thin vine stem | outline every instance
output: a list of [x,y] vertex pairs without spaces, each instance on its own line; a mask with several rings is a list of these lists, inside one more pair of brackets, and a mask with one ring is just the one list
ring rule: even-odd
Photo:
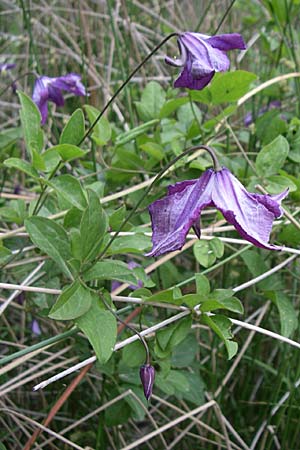
[[115,99],[133,77],[148,60],[164,45],[167,41],[173,37],[178,36],[178,33],[175,32],[170,34],[161,41],[137,66],[124,82],[121,85],[106,104],[95,120],[80,141],[77,145],[80,146],[93,130],[99,121]]

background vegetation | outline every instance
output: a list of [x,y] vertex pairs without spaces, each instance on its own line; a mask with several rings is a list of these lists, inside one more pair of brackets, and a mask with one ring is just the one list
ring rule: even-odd
[[[299,245],[300,155],[299,2],[295,0],[229,1],[184,0],[156,1],[120,0],[112,1],[1,1],[1,62],[15,62],[17,67],[1,74],[0,177],[1,350],[0,449],[132,449],[299,449],[299,399],[300,370],[299,357]],[[68,283],[68,270],[76,270],[76,261],[88,259],[85,248],[102,253],[104,234],[117,231],[162,167],[192,145],[210,143],[216,150],[221,161],[253,192],[258,184],[272,194],[289,187],[289,197],[284,201],[285,215],[275,223],[272,241],[287,246],[284,252],[269,252],[252,247],[238,235],[216,210],[207,209],[202,218],[203,238],[199,241],[191,234],[183,250],[154,260],[143,256],[151,248],[148,203],[166,194],[167,184],[198,177],[212,162],[203,152],[182,159],[151,189],[104,257],[113,262],[94,285],[111,292],[120,317],[139,330],[158,326],[147,338],[156,372],[154,394],[148,406],[144,398],[138,372],[144,361],[144,349],[138,341],[110,355],[114,335],[104,340],[108,318],[91,331],[77,320],[81,333],[63,314],[52,309],[58,294]],[[80,73],[90,95],[85,98],[67,95],[64,108],[50,107],[50,115],[44,128],[43,152],[61,143],[74,144],[83,134],[81,112],[77,112],[70,129],[64,128],[76,108],[83,108],[86,129],[127,76],[168,33],[184,30],[208,34],[240,32],[248,46],[246,52],[230,51],[232,73],[221,74],[203,91],[174,90],[171,85],[178,72],[164,63],[164,55],[177,55],[176,39],[172,39],[145,64],[118,97],[92,135],[81,146],[82,153],[59,154],[64,161],[53,180],[41,185],[39,178],[48,179],[58,160],[50,153],[28,157],[28,140],[22,138],[35,122],[34,114],[20,126],[20,99],[10,85],[15,78],[17,89],[31,96],[36,74],[56,77],[72,72]],[[239,348],[235,357],[228,361],[228,321],[217,335],[196,315],[184,315],[178,303],[188,304],[188,298],[176,302],[176,291],[158,292],[179,286],[184,296],[197,292],[218,301],[237,293],[245,309],[242,315],[238,302],[222,314],[233,320],[233,337]],[[24,228],[24,221],[33,214],[37,199],[46,184],[47,190],[38,216],[57,218],[51,221],[63,229],[70,241],[73,263],[67,266],[61,253],[63,241],[36,218]],[[103,358],[35,392],[32,386],[94,355],[89,340]],[[107,224],[97,248],[82,224],[83,210]],[[119,322],[117,343],[134,334]],[[151,295],[151,306],[138,306],[136,300]],[[127,286],[141,280],[145,290],[133,291]],[[22,107],[27,119],[31,106],[21,96]],[[131,260],[139,265],[133,270],[126,266]],[[119,275],[111,273],[121,260]],[[67,186],[66,174],[74,180]],[[96,346],[104,341],[104,349]]]

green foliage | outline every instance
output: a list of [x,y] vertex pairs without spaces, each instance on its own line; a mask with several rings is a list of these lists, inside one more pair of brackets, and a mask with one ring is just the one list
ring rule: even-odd
[[34,244],[54,260],[57,265],[59,266],[66,276],[72,279],[73,277],[67,262],[71,257],[71,252],[69,239],[66,232],[62,226],[52,220],[41,217],[31,217],[25,221],[26,232],[27,231],[31,239]]
[[[107,144],[111,137],[111,133],[112,133],[110,124],[108,120],[103,116],[97,123],[94,128],[92,134],[92,138],[97,145],[101,146]],[[101,112],[91,105],[85,105],[84,107],[88,116],[91,126],[95,122],[100,113]]]
[[71,144],[76,146],[80,142],[84,135],[85,131],[84,115],[81,109],[76,109],[65,126],[60,136],[59,144]]
[[224,251],[224,244],[219,238],[214,238],[208,241],[204,241],[200,240],[195,243],[193,247],[194,255],[196,259],[202,266],[207,268],[214,264],[217,258],[222,258]]
[[283,293],[279,291],[275,291],[268,293],[269,298],[271,299],[278,309],[280,318],[280,334],[286,337],[290,337],[298,327],[298,320],[297,315],[292,303],[288,297]]
[[58,195],[62,197],[73,206],[80,210],[84,210],[87,206],[87,202],[83,191],[80,182],[76,178],[68,174],[64,174],[66,175],[62,175],[55,177],[54,181],[48,182],[50,186],[54,188]]
[[111,356],[116,341],[117,333],[117,326],[116,319],[110,311],[104,309],[100,302],[100,299],[94,297],[92,300],[92,304],[89,310],[75,320],[76,325],[81,329],[88,338],[96,354],[97,358],[101,364],[105,364]]
[[[77,42],[81,53],[65,64],[57,28],[52,27],[55,49],[48,43],[50,56],[45,67],[39,39],[35,39],[35,6],[23,12],[25,26],[30,42],[15,38],[21,26],[17,21],[23,14],[8,15],[4,32],[8,35],[8,23],[15,24],[9,47],[14,57],[22,50],[30,68],[51,77],[73,71],[80,74],[90,93],[85,108],[86,121],[81,109],[73,110],[82,102],[72,95],[42,129],[39,109],[26,94],[20,93],[22,128],[11,126],[17,118],[15,108],[7,108],[11,92],[4,87],[10,80],[1,72],[0,82],[3,86],[3,124],[0,136],[1,189],[0,204],[0,248],[1,282],[20,285],[34,270],[38,261],[46,257],[43,267],[28,284],[37,287],[38,292],[25,292],[9,303],[1,330],[5,347],[0,364],[20,346],[23,357],[22,370],[32,363],[29,351],[40,361],[35,345],[57,344],[49,351],[58,353],[68,345],[68,357],[82,361],[94,351],[98,360],[91,374],[91,390],[84,381],[77,387],[79,402],[76,393],[66,401],[61,421],[68,415],[75,421],[87,416],[90,421],[88,433],[80,426],[67,437],[79,446],[95,448],[124,447],[135,439],[134,420],[139,421],[138,437],[148,432],[149,418],[138,370],[145,361],[145,350],[139,339],[116,353],[117,321],[114,312],[138,331],[157,325],[156,331],[146,337],[156,376],[153,392],[161,397],[161,403],[154,397],[149,412],[160,427],[162,406],[165,400],[189,410],[207,401],[207,394],[223,389],[218,401],[225,417],[238,417],[234,427],[250,448],[265,420],[272,425],[282,448],[297,448],[299,431],[297,423],[297,390],[291,390],[300,373],[296,350],[256,332],[232,376],[228,371],[232,365],[224,357],[224,345],[230,360],[247,339],[249,330],[238,327],[233,340],[231,319],[245,312],[245,319],[257,317],[258,309],[268,301],[272,301],[259,326],[298,341],[299,265],[296,259],[277,272],[240,292],[242,303],[234,294],[234,288],[274,268],[299,248],[300,231],[283,217],[272,230],[272,242],[294,248],[273,252],[218,238],[237,236],[226,229],[214,230],[209,237],[178,253],[150,260],[144,255],[151,247],[148,205],[165,194],[169,184],[199,177],[212,163],[204,151],[185,157],[172,166],[170,162],[187,148],[205,143],[214,146],[220,160],[252,192],[258,182],[272,195],[290,189],[282,205],[299,221],[300,186],[298,164],[300,160],[299,78],[270,79],[297,70],[298,32],[295,19],[300,0],[288,1],[236,2],[230,12],[235,27],[242,27],[244,40],[250,44],[245,53],[229,52],[231,72],[215,74],[210,84],[203,90],[172,89],[166,76],[177,76],[181,68],[170,69],[160,56],[144,67],[148,80],[159,75],[164,83],[135,79],[106,111],[87,138],[85,122],[92,125],[101,112],[104,99],[113,94],[137,63],[134,54],[143,56],[157,38],[145,30],[158,29],[164,33],[180,27],[181,16],[185,19],[185,8],[175,17],[167,5],[154,17],[136,4],[128,6],[126,13],[130,22],[140,25],[133,53],[127,58],[133,35],[121,31],[111,36],[110,5],[103,5],[104,35],[93,39],[94,15],[70,14],[58,6],[70,43]],[[57,390],[55,384],[43,398],[26,396],[13,385],[17,410],[47,412]],[[7,448],[19,444],[20,431],[9,414],[6,428],[12,430],[12,438],[4,441]],[[116,281],[127,284],[114,305],[106,290]],[[136,206],[152,179],[168,163],[171,167]],[[201,215],[201,228],[214,227],[221,216],[217,214]],[[182,309],[188,308],[185,318],[162,327],[162,323]],[[272,433],[264,433],[258,445],[271,449],[275,441]],[[195,2],[195,17],[201,17],[200,33],[207,33],[202,7]],[[270,412],[288,391],[289,399],[274,418]],[[220,430],[214,413],[202,419],[211,427]],[[50,28],[52,15],[39,15],[39,25]],[[192,432],[185,435],[185,447],[198,447]],[[171,407],[163,408],[165,424],[175,418]],[[79,335],[66,343],[65,331],[66,326]],[[32,319],[39,321],[42,335],[33,335]],[[242,122],[246,113],[252,113],[253,121],[249,127]],[[43,292],[44,287],[62,291],[58,297]],[[13,366],[4,367],[13,378],[21,369]],[[172,442],[178,428],[168,430],[165,440]],[[205,444],[209,450],[214,434],[207,431]],[[119,337],[120,342],[135,332],[124,329]],[[159,436],[150,443],[155,449],[163,446]],[[90,40],[90,46],[80,39],[79,28]],[[115,46],[117,58],[111,59],[110,42]],[[140,266],[134,269],[127,267],[132,258]],[[221,435],[216,437],[220,446],[227,444]],[[170,55],[174,52],[171,41],[166,51]],[[114,402],[116,397],[125,393],[126,397]],[[100,404],[105,410],[94,414]],[[118,67],[119,54],[125,56]],[[7,431],[0,430],[0,441]],[[123,230],[110,242],[121,226]],[[130,213],[130,219],[124,226],[124,220]],[[2,303],[10,295],[3,293]],[[236,64],[245,70],[234,70]],[[101,90],[96,89],[101,77]],[[282,102],[274,108],[274,100]]]
[[52,308],[49,314],[49,318],[60,320],[71,320],[81,316],[88,311],[91,306],[92,300],[92,296],[90,291],[86,288],[77,280],[66,288],[58,298],[55,304]]
[[43,133],[41,127],[41,116],[38,108],[34,102],[25,94],[21,92],[17,92],[21,103],[21,108],[20,115],[25,142],[27,151],[29,155],[33,158],[33,152],[40,153],[43,147],[44,139]]
[[195,101],[207,104],[212,104],[217,105],[228,102],[235,102],[238,100],[249,91],[250,84],[257,78],[255,74],[241,70],[237,70],[233,72],[217,73],[214,77],[210,85],[200,91],[192,91],[191,98]]
[[6,160],[5,159],[4,165],[9,168],[13,168],[17,170],[19,170],[23,172],[30,177],[36,180],[40,179],[39,178],[39,175],[36,169],[29,163],[27,161],[16,158],[13,157]]
[[80,236],[79,240],[81,248],[81,256],[82,260],[89,260],[94,257],[107,230],[108,222],[107,217],[103,209],[100,204],[98,197],[95,192],[89,189],[88,192],[88,205],[83,213],[82,218],[80,224]]
[[78,147],[72,144],[66,143],[59,143],[61,144],[52,147],[46,151],[43,155],[44,157],[48,154],[50,154],[55,153],[59,155],[63,161],[67,162],[82,157],[87,153]]
[[165,328],[166,329],[159,330],[156,334],[155,353],[159,358],[163,358],[169,355],[172,351],[187,335],[191,327],[192,321],[190,315],[176,323],[172,324]]
[[116,140],[116,145],[119,146],[125,145],[127,143],[135,139],[139,136],[143,134],[150,129],[152,129],[154,125],[158,124],[160,120],[156,119],[154,119],[147,122],[128,131],[123,133],[120,133]]
[[232,335],[230,330],[232,325],[231,321],[226,317],[222,315],[209,316],[203,313],[202,318],[203,323],[210,327],[218,336],[224,343],[227,351],[229,361],[237,352],[238,348],[238,344],[232,340]]
[[93,267],[86,271],[84,275],[84,281],[99,280],[116,280],[136,285],[137,284],[137,280],[132,270],[128,269],[127,265],[124,262],[115,260],[104,260],[95,263]]
[[276,174],[283,165],[288,155],[289,151],[289,145],[286,139],[282,136],[279,136],[267,145],[261,149],[256,159],[256,163],[255,163],[257,171],[260,176],[268,176]]
[[145,89],[143,90],[141,98],[141,102],[136,102],[136,106],[140,117],[144,120],[156,119],[160,116],[160,112],[165,102],[166,93],[160,85],[160,84],[154,81],[150,81],[147,85]]

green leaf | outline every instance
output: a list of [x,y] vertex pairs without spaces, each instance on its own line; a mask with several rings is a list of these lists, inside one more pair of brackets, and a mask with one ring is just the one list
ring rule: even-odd
[[284,226],[278,237],[279,241],[289,246],[296,247],[299,245],[300,239],[300,230],[296,228],[293,224],[289,224]]
[[199,347],[197,340],[194,334],[188,334],[183,341],[178,344],[174,349],[172,353],[172,357],[171,362],[172,366],[180,368],[189,366],[193,361],[195,357]]
[[293,192],[297,190],[297,186],[296,185],[292,180],[287,177],[280,175],[275,175],[268,177],[266,180],[267,183],[266,188],[269,194],[278,194],[288,188],[290,192]]
[[121,236],[115,239],[109,249],[107,254],[117,254],[138,253],[142,253],[151,246],[151,238],[141,233],[137,233],[131,236]]
[[[92,134],[92,138],[97,145],[101,146],[107,144],[111,137],[112,130],[109,121],[103,115],[97,123],[93,130]],[[94,107],[90,105],[84,105],[84,108],[88,116],[91,126],[99,115],[100,111]]]
[[55,152],[59,154],[63,161],[67,162],[68,161],[79,158],[85,155],[86,153],[85,151],[78,147],[74,145],[70,144],[60,144],[55,146],[54,146],[47,150],[43,155],[44,156],[49,153],[51,152]]
[[18,91],[18,94],[21,104],[20,116],[25,140],[26,148],[30,156],[32,157],[32,149],[40,153],[43,147],[43,143],[44,139],[43,132],[41,128],[41,117],[39,109],[36,105],[27,95],[22,92]]
[[80,239],[82,260],[87,260],[93,256],[93,252],[98,249],[102,239],[107,230],[108,226],[108,220],[106,215],[101,205],[98,197],[96,193],[89,189],[88,192],[88,205],[83,214],[82,219],[80,225],[80,233],[81,237]]
[[[162,107],[160,111],[159,118],[164,118],[169,116],[181,106],[187,103],[190,101],[189,97],[179,97],[181,98],[177,98],[166,101],[164,105]],[[195,91],[193,92],[197,92],[199,91]]]
[[[269,266],[266,263],[261,255],[257,250],[247,250],[241,254],[241,257],[245,263],[251,274],[256,277],[264,273],[269,270]],[[277,274],[275,274],[258,283],[257,286],[259,289],[266,290],[271,290],[283,288],[280,282],[278,284],[278,278]]]
[[125,132],[118,135],[116,141],[116,145],[119,146],[123,145],[133,140],[150,129],[160,121],[158,119],[154,119],[145,123],[130,130]]
[[81,109],[77,109],[73,113],[62,131],[59,142],[61,144],[69,144],[78,145],[82,139],[84,135],[85,131],[85,126],[84,117],[83,113]]
[[23,137],[22,128],[20,127],[14,127],[16,128],[12,128],[6,129],[1,131],[0,136],[0,150],[5,149],[12,144]]
[[34,168],[41,171],[45,171],[46,167],[45,162],[43,157],[44,156],[39,153],[33,148],[32,149],[32,164]]
[[161,161],[164,157],[164,152],[162,146],[156,143],[152,142],[147,142],[139,146],[145,152],[156,159],[156,160]]
[[224,244],[219,238],[214,238],[208,241],[200,240],[195,243],[193,247],[194,256],[201,265],[207,268],[208,267],[215,263],[216,259],[222,257],[224,252]]
[[156,386],[160,388],[162,391],[168,395],[173,395],[179,392],[184,393],[189,391],[189,383],[183,371],[175,370],[171,370],[165,378],[159,373],[157,374],[156,379]]
[[192,322],[191,316],[189,316],[176,323],[172,324],[156,333],[156,340],[158,344],[162,350],[170,352],[175,347],[186,337],[190,330]]
[[0,241],[0,260],[1,264],[5,263],[11,256],[12,254],[10,250],[8,248],[4,247],[2,241]]
[[[126,423],[130,419],[131,408],[125,400],[120,400],[111,404],[111,406],[105,408],[104,419],[105,417],[105,426],[109,427],[116,426]],[[119,391],[115,389],[110,391],[107,400],[112,400],[119,395]],[[99,442],[98,437],[97,438],[97,442]]]
[[73,206],[81,210],[85,209],[87,205],[86,199],[81,186],[80,182],[73,176],[68,174],[64,174],[57,177],[52,180],[49,184],[55,189],[58,194],[66,200]]
[[218,335],[220,339],[224,341],[227,351],[228,355],[228,359],[230,359],[237,353],[238,347],[237,343],[231,340],[232,336],[231,331],[232,323],[227,317],[220,315],[209,316],[204,313],[201,317],[203,322],[207,325]]
[[212,103],[216,105],[227,102],[234,102],[238,100],[249,91],[250,85],[257,77],[256,75],[250,72],[245,71],[241,70],[237,70],[233,72],[220,73],[216,73],[209,88],[211,95],[212,99]]
[[258,117],[255,123],[256,129],[256,134],[262,145],[268,144],[276,138],[277,136],[285,133],[287,129],[286,121],[282,120],[279,116],[280,112],[277,110],[272,110],[267,112],[260,117]]
[[163,89],[160,84],[154,81],[150,81],[145,88],[142,93],[141,102],[136,102],[137,108],[142,117],[141,118],[146,120],[153,118],[158,118],[161,110],[165,102],[166,93]]
[[274,140],[269,144],[262,148],[257,157],[255,165],[259,176],[266,177],[277,173],[278,171],[284,164],[289,152],[289,143],[284,137],[280,135]]
[[205,88],[199,91],[197,90],[191,90],[190,93],[190,97],[193,101],[206,104],[209,105],[212,103],[212,96],[209,87],[205,87]]
[[270,296],[271,299],[277,307],[279,312],[280,317],[281,331],[281,335],[289,338],[298,327],[298,323],[297,314],[290,299],[286,295],[281,292],[276,292],[272,292]]
[[128,345],[123,349],[122,356],[122,361],[129,367],[138,367],[142,365],[144,363],[145,359],[145,349],[144,347],[139,340]]
[[2,163],[7,167],[16,169],[21,171],[25,173],[34,179],[38,180],[39,179],[39,175],[35,168],[29,163],[27,161],[16,158],[12,157],[14,158],[9,158]]
[[66,261],[71,258],[70,242],[69,241],[68,236],[63,227],[52,220],[42,217],[37,217],[35,216],[25,220],[25,224],[26,230],[29,234],[30,238],[34,244],[54,260],[56,264],[58,264],[62,270],[71,280],[73,277],[68,266]]
[[180,289],[176,287],[161,291],[145,298],[144,299],[145,301],[156,302],[168,303],[177,304],[181,304],[182,302],[182,295]]
[[196,288],[197,294],[199,294],[204,297],[208,295],[210,292],[210,283],[207,277],[204,275],[197,273],[195,275]]
[[129,269],[126,264],[120,261],[114,260],[105,260],[98,262],[85,273],[84,277],[85,281],[98,280],[104,279],[105,280],[116,280],[127,283],[137,285],[138,280],[136,278],[133,271]]
[[213,311],[217,309],[224,309],[241,314],[243,314],[244,310],[243,306],[239,299],[235,297],[227,298],[225,298],[221,300],[217,298],[214,298],[214,294],[212,293],[207,300],[203,301],[200,307],[201,312],[206,312]]
[[76,325],[82,330],[89,340],[96,354],[97,358],[101,364],[105,364],[108,360],[113,352],[114,347],[117,335],[117,326],[116,319],[112,313],[104,309],[98,298],[93,298],[92,305],[90,309],[83,315],[75,320]]
[[90,291],[86,288],[77,280],[61,293],[56,302],[51,309],[49,315],[50,318],[58,320],[71,320],[81,316],[88,311],[91,306],[92,300],[92,296]]
[[181,396],[182,398],[191,402],[197,405],[201,405],[205,403],[205,385],[202,379],[198,373],[186,372],[184,372],[185,377],[187,380],[189,384],[189,388],[187,392],[180,393],[179,399]]

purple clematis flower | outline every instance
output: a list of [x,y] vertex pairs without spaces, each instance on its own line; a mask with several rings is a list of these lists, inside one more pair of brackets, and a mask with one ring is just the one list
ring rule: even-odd
[[186,87],[190,89],[199,90],[203,89],[211,80],[216,72],[220,72],[227,71],[230,66],[230,62],[226,54],[227,51],[234,49],[245,49],[246,46],[241,35],[237,34],[227,34],[212,36],[196,33],[186,32],[178,35],[178,44],[181,56],[178,60],[169,57],[165,57],[166,63],[178,67],[183,67],[182,71],[174,83],[174,87]]
[[249,193],[239,181],[225,166],[219,171],[209,169],[198,179],[180,182],[169,186],[167,196],[152,203],[149,207],[152,223],[153,234],[152,238],[153,248],[146,256],[158,256],[165,253],[181,249],[184,244],[186,236],[192,226],[200,239],[200,228],[199,223],[202,209],[208,206],[216,207],[229,223],[233,225],[242,237],[258,247],[273,250],[281,250],[282,248],[269,243],[269,237],[274,219],[282,216],[282,210],[280,206],[281,200],[288,194],[288,189],[277,195],[264,195],[253,193]]
[[64,106],[64,99],[61,91],[66,91],[72,93],[77,96],[82,96],[86,95],[86,91],[84,86],[81,82],[81,76],[75,73],[71,73],[64,76],[52,78],[46,76],[42,76],[37,79],[35,83],[32,98],[37,105],[41,113],[42,119],[41,123],[45,124],[48,114],[48,101],[52,101],[58,106]]
[[4,73],[8,70],[10,70],[17,66],[16,65],[15,63],[2,63],[4,64],[0,64],[0,74]]
[[146,364],[140,367],[140,378],[143,386],[144,394],[147,400],[151,397],[155,378],[155,371],[154,367],[149,364]]

